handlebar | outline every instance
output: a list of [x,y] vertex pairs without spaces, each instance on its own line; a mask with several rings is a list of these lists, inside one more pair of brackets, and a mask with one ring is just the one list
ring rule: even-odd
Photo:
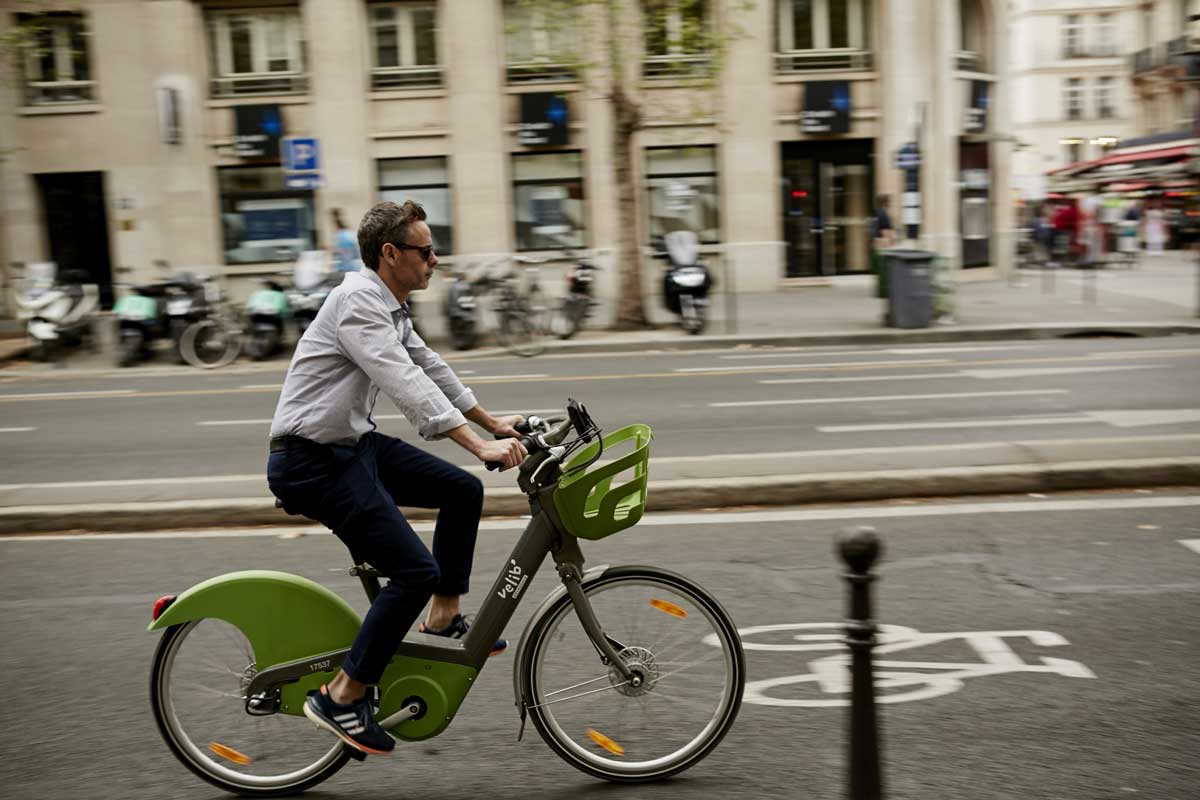
[[[514,427],[519,432],[524,434],[520,440],[521,444],[530,455],[540,452],[544,452],[562,443],[572,428],[572,423],[569,418],[565,418],[552,426],[552,420],[543,420],[537,416],[532,416],[527,420]],[[490,461],[485,463],[486,470],[493,471],[503,468],[502,462]],[[534,430],[535,426],[544,429],[540,433]],[[500,439],[505,437],[495,436]]]

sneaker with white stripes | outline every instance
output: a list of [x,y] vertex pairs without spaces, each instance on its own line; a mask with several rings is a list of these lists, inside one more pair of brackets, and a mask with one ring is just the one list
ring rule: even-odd
[[310,692],[304,706],[304,713],[315,725],[334,734],[348,745],[366,754],[383,755],[391,752],[395,746],[395,740],[374,720],[369,701],[365,697],[348,704],[335,703],[329,693],[326,685],[322,685],[319,691]]

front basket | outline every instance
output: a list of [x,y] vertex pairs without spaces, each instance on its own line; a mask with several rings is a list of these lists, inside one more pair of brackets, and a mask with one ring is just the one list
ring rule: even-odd
[[[623,452],[615,460],[599,462],[586,470],[580,468],[595,456],[600,443],[593,443],[576,454],[564,468],[564,475],[559,481],[554,500],[558,513],[567,531],[577,537],[591,540],[600,539],[636,524],[643,515],[647,493],[649,447],[652,436],[651,429],[646,424],[632,424],[602,437],[604,457],[614,451]],[[618,476],[625,481],[614,487],[611,482]]]

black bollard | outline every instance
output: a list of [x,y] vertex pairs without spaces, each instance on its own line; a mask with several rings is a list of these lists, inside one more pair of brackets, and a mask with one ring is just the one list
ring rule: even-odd
[[850,600],[849,617],[846,624],[846,642],[851,651],[851,687],[849,789],[849,800],[879,800],[883,797],[879,732],[876,713],[872,659],[876,628],[871,611],[870,584],[876,578],[869,572],[881,553],[882,545],[873,527],[858,527],[844,530],[838,541],[838,553],[850,569],[844,576],[850,585]]

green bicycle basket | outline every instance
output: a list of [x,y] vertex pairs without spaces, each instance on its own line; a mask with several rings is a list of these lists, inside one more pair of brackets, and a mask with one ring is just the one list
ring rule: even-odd
[[[597,463],[587,470],[575,469],[595,457],[600,443],[594,442],[576,454],[564,468],[564,475],[559,481],[553,500],[566,530],[576,537],[592,540],[600,539],[632,526],[641,519],[646,503],[647,491],[649,447],[652,436],[651,428],[644,424],[632,424],[602,437],[604,457],[614,450],[626,451],[630,445],[634,449],[610,461]],[[612,484],[613,478],[632,471],[632,478],[614,488]]]

